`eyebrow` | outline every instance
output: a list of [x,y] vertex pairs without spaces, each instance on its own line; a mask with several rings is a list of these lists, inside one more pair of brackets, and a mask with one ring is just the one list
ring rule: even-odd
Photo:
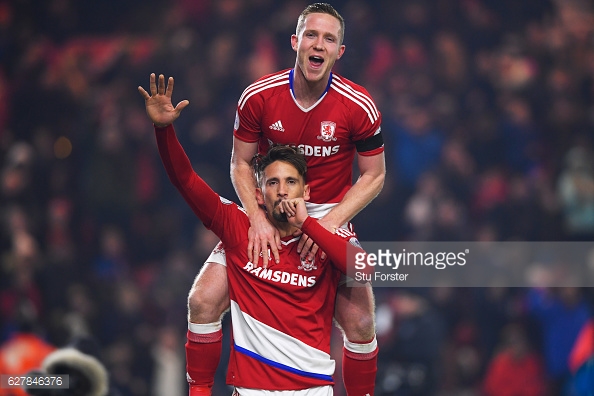
[[[299,181],[300,179],[299,177],[289,176],[285,178],[285,180],[290,181]],[[266,179],[266,183],[268,183],[272,181],[278,182],[281,180],[277,177],[273,177]]]
[[310,28],[311,29],[304,29],[303,34],[312,33],[321,34],[325,37],[329,36],[334,38],[337,39],[340,37],[332,33],[327,32],[322,34],[318,29],[314,29]]

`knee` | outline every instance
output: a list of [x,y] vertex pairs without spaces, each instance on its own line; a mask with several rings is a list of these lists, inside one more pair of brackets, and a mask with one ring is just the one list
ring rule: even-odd
[[228,297],[222,298],[221,296],[215,295],[199,288],[193,287],[190,292],[188,298],[188,320],[193,323],[199,323],[201,324],[218,322],[229,307],[229,302]]
[[358,311],[357,313],[344,318],[339,323],[340,326],[346,338],[352,342],[365,342],[374,338],[375,334],[375,317],[373,311]]

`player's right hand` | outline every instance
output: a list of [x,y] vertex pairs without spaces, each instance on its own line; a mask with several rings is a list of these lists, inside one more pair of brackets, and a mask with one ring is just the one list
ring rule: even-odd
[[250,218],[250,228],[248,234],[249,241],[247,251],[248,259],[257,267],[259,263],[260,256],[262,256],[264,269],[269,267],[269,259],[274,258],[274,263],[279,263],[280,259],[279,250],[282,250],[279,230],[271,224],[266,217],[263,211],[259,214]]
[[169,77],[167,85],[165,87],[165,78],[163,74],[159,75],[158,86],[155,74],[151,72],[150,79],[150,94],[139,85],[138,90],[145,100],[145,105],[147,114],[155,126],[162,127],[169,125],[178,118],[182,110],[189,104],[189,100],[181,100],[174,108],[171,99],[174,86],[174,81],[173,77]]

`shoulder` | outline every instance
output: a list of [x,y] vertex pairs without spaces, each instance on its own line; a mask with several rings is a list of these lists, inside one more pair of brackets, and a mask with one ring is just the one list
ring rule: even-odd
[[274,95],[279,86],[280,87],[290,84],[289,77],[290,69],[286,69],[262,77],[251,84],[244,90],[239,99],[238,105],[241,109],[249,99],[256,95]]
[[246,212],[244,208],[240,206],[236,203],[221,196],[218,197],[220,201],[222,210],[228,212],[236,221],[240,221],[249,224],[249,219]]
[[349,80],[337,74],[333,74],[331,85],[331,90],[337,94],[337,95],[344,104],[354,109],[354,111],[362,111],[367,115],[372,123],[375,123],[380,117],[379,111],[373,99],[369,93],[364,87]]

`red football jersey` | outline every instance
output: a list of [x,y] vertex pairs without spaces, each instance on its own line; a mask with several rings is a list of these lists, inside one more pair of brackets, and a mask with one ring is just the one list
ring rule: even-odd
[[271,143],[290,144],[298,146],[307,159],[308,171],[308,182],[311,188],[311,203],[322,204],[340,202],[351,186],[353,180],[352,167],[355,151],[368,156],[380,154],[383,150],[383,141],[381,137],[381,115],[368,92],[362,87],[336,74],[331,74],[327,89],[318,101],[308,109],[301,107],[296,101],[292,89],[293,69],[288,69],[261,78],[246,88],[239,100],[234,128],[235,137],[246,142],[259,142],[257,150],[264,155]]
[[[305,221],[302,230],[314,239],[321,247],[313,261],[301,260],[296,250],[299,239],[291,236],[283,239],[283,248],[280,252],[280,263],[269,268],[255,267],[247,258],[249,220],[244,210],[232,202],[220,197],[193,171],[189,160],[176,137],[173,126],[156,130],[159,152],[169,177],[194,212],[221,240],[225,247],[232,320],[232,346],[228,372],[228,383],[238,387],[274,390],[295,390],[333,384],[334,361],[330,358],[330,341],[336,291],[341,272],[346,272],[347,245],[358,245],[355,236],[344,229],[338,235],[327,232],[317,221],[310,217]],[[325,260],[321,260],[321,251],[325,251],[329,257]]]

